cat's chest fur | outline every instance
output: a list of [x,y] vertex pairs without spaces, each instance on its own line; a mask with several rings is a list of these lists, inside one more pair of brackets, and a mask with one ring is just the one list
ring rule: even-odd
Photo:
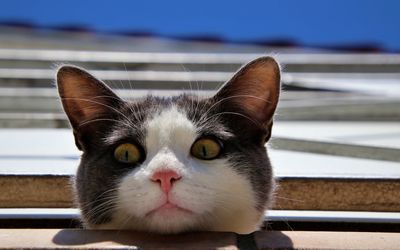
[[75,183],[78,201],[84,224],[91,228],[118,229],[129,229],[168,233],[172,233],[193,230],[230,231],[241,233],[249,233],[257,229],[262,221],[265,209],[269,206],[274,185],[272,170],[264,145],[271,135],[272,119],[279,93],[279,68],[273,59],[266,57],[255,60],[241,69],[215,96],[208,98],[184,95],[169,98],[149,97],[129,102],[122,100],[101,82],[81,69],[70,66],[60,68],[57,79],[59,90],[63,105],[72,125],[77,145],[83,152]]

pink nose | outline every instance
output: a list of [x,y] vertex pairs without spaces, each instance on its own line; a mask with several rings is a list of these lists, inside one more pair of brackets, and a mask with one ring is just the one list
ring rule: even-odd
[[182,178],[181,177],[179,174],[172,170],[160,170],[162,171],[158,171],[153,174],[150,179],[155,182],[158,182],[160,185],[162,190],[166,193],[168,193],[172,188],[174,182]]

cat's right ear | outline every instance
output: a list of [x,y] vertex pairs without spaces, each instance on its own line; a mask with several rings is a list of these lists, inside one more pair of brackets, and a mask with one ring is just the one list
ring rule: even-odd
[[82,125],[89,122],[103,117],[116,112],[116,108],[123,102],[109,87],[86,71],[78,67],[68,65],[64,65],[59,68],[57,72],[57,82],[58,90],[64,110],[74,130],[74,133],[78,133],[81,129]]
[[221,113],[230,114],[237,116],[247,117],[256,124],[261,127],[266,129],[265,141],[268,141],[271,135],[271,131],[273,122],[273,116],[278,103],[280,90],[280,67],[273,57],[264,56],[256,59],[243,66],[218,92],[213,98],[213,102],[220,103],[221,109]]

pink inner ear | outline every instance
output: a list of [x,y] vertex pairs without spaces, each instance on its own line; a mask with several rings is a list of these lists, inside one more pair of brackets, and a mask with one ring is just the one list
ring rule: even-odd
[[249,111],[252,115],[256,117],[258,121],[263,121],[267,119],[267,117],[271,115],[270,113],[274,111],[275,110],[271,110],[274,104],[269,100],[270,95],[271,94],[267,93],[262,97],[253,97],[244,98],[243,102],[242,102],[245,109]]
[[105,97],[101,97],[102,93],[91,86],[94,83],[84,83],[89,80],[79,76],[74,76],[68,75],[62,80],[66,82],[63,89],[64,91],[64,96],[63,96],[66,108],[71,110],[68,112],[73,112],[76,114],[70,114],[76,117],[80,117],[79,120],[85,120],[95,116],[100,113],[104,112],[106,108],[103,103],[102,99]]

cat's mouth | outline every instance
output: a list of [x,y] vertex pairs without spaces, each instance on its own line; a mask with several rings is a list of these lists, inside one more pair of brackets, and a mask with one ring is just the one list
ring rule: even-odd
[[160,206],[154,209],[153,209],[147,213],[146,214],[145,216],[151,216],[155,214],[160,214],[171,215],[176,213],[180,213],[193,214],[193,212],[192,211],[181,207],[175,204],[168,201],[167,202]]

